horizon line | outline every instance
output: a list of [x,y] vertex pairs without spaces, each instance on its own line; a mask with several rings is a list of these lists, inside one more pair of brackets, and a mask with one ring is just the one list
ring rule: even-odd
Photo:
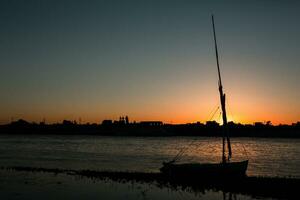
[[[4,123],[0,123],[0,125],[10,125],[14,123],[22,121],[29,124],[43,124],[48,125],[63,124],[64,121],[74,123],[72,124],[81,125],[90,125],[94,124],[98,125],[102,125],[104,121],[108,121],[107,120],[112,122],[112,124],[117,124],[117,123],[122,121],[121,119],[117,120],[111,119],[107,119],[99,120],[98,122],[88,121],[83,122],[79,120],[64,119],[60,121],[52,122],[48,123],[47,124],[45,119],[40,121],[29,121],[25,119],[21,118],[19,118],[19,119]],[[223,124],[215,120],[200,121],[202,120],[192,122],[178,123],[168,122],[160,120],[142,120],[138,121],[134,120],[132,120],[126,125],[131,124],[138,124],[144,122],[160,122],[164,125],[184,125],[201,124],[206,125],[208,121],[209,122],[215,122],[219,125],[223,125]],[[268,120],[263,120],[265,121],[256,121],[245,123],[232,121],[228,121],[228,123],[231,123],[243,125],[254,125],[258,123],[265,125],[279,126],[280,125],[292,125],[299,124],[300,120],[289,123],[279,123],[273,124],[272,121]],[[123,119],[125,123],[125,116]]]

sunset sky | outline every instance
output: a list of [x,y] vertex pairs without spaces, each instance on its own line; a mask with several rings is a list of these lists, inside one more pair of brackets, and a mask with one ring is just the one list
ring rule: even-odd
[[[2,0],[0,6],[0,124],[21,118],[31,121],[42,121],[44,117],[48,123],[58,122],[64,119],[75,120],[81,118],[82,122],[100,122],[104,119],[116,119],[122,115],[128,115],[131,120],[139,121],[146,120],[159,120],[169,123],[205,122],[210,119],[210,114],[219,104],[218,83],[211,20],[211,14],[214,13],[224,91],[227,96],[228,119],[243,123],[252,123],[256,121],[271,121],[275,124],[300,121],[300,86],[299,82],[300,72],[300,1],[269,0],[237,1],[201,1],[197,0],[143,1],[88,1]],[[219,120],[217,113],[215,120]]]

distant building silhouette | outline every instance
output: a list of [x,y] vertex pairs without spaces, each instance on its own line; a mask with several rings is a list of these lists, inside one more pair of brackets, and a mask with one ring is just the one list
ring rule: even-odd
[[17,120],[19,121],[13,121],[12,120],[11,125],[16,126],[25,126],[30,124],[30,123],[22,119]]
[[161,121],[142,121],[141,120],[140,125],[147,126],[162,126],[163,124],[163,122]]
[[218,127],[219,125],[220,124],[215,121],[207,121],[206,124],[206,126],[211,127]]
[[65,126],[68,126],[73,125],[75,124],[71,121],[67,120],[63,120],[62,124]]
[[256,127],[263,127],[264,126],[263,122],[255,122],[254,125]]
[[106,125],[112,125],[113,123],[113,121],[111,120],[103,120],[102,123],[102,125],[108,126]]

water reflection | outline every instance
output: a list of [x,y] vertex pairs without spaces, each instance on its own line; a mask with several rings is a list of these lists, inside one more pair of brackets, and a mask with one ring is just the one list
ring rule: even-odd
[[204,200],[227,199],[242,199],[240,200],[255,199],[250,196],[226,192],[218,190],[204,189],[198,190],[195,188],[187,187],[171,186],[167,187],[158,183],[142,183],[134,181],[113,181],[109,179],[100,180],[76,176],[71,176],[64,174],[39,173],[35,173],[12,171],[8,171],[0,170],[0,195],[1,199],[42,199],[46,200],[51,199],[99,199],[130,199],[134,200],[153,199],[187,199],[191,200],[200,198]]
[[229,192],[227,196],[227,193],[223,191],[223,200],[237,200],[237,195],[230,192]]
[[[129,185],[133,186],[138,185],[142,189],[141,193],[144,198],[148,190],[152,192],[155,191],[159,193],[156,189],[165,190],[170,190],[176,194],[182,192],[196,196],[200,196],[210,194],[223,194],[223,198],[228,199],[232,199],[235,195],[250,196],[280,198],[288,199],[298,195],[298,191],[296,189],[300,184],[300,179],[291,179],[275,177],[271,178],[263,177],[230,177],[218,178],[199,176],[192,178],[193,177],[173,176],[166,176],[160,173],[127,172],[80,170],[52,169],[48,168],[18,167],[12,167],[8,168],[2,167],[1,170],[6,170],[7,174],[3,173],[1,174],[5,177],[10,174],[14,175],[22,172],[26,172],[30,175],[31,179],[37,174],[42,174],[38,180],[39,184],[43,183],[43,177],[52,174],[56,176],[59,175],[69,175],[74,177],[81,183],[82,181],[91,180],[92,183],[104,183],[109,184],[114,183],[124,185]],[[137,191],[135,187],[133,191]],[[17,179],[23,176],[18,176]],[[15,180],[13,177],[11,180]]]

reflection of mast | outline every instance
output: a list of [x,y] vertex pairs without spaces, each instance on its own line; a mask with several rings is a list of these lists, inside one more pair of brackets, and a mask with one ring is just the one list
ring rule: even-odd
[[222,155],[222,162],[226,162],[225,147],[225,131],[226,133],[227,142],[228,148],[228,161],[229,161],[232,155],[231,147],[230,143],[230,139],[227,132],[227,119],[225,103],[225,94],[223,93],[223,89],[220,70],[219,64],[219,60],[217,44],[215,29],[214,21],[214,17],[212,14],[212,20],[214,39],[215,47],[215,51],[217,64],[219,81],[218,80],[220,99],[222,111],[223,125],[224,132],[223,136]]

